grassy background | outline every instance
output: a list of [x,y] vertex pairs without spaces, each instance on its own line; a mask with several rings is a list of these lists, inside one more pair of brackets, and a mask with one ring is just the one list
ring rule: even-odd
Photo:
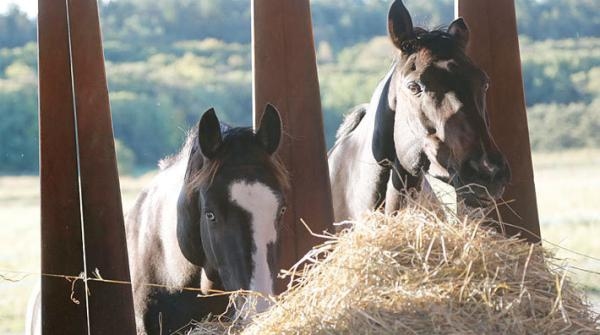
[[[542,234],[546,247],[556,252],[557,257],[567,260],[571,268],[571,277],[588,292],[588,296],[600,313],[600,260],[596,260],[573,253],[571,250],[600,259],[600,244],[598,240],[600,233],[600,150],[579,150],[559,153],[545,154],[533,154],[536,189]],[[597,272],[593,273],[578,270],[574,267]]]
[[[556,251],[559,258],[567,259],[569,265],[598,272],[600,271],[600,261],[587,258],[573,253],[564,249],[574,250],[580,253],[600,258],[600,244],[596,240],[600,233],[600,164],[600,150],[580,150],[560,153],[534,154],[534,167],[542,234],[547,246]],[[39,226],[39,179],[35,177],[0,177],[0,222],[2,226],[0,237],[0,275],[7,278],[0,278],[0,334],[22,334],[27,300],[36,279],[34,275],[22,275],[10,273],[6,271],[20,271],[26,273],[38,273],[40,265]],[[600,311],[600,275],[581,271],[571,268],[571,276],[588,294]],[[124,208],[128,208],[134,200],[137,193],[151,178],[151,174],[137,178],[123,177],[121,184]]]

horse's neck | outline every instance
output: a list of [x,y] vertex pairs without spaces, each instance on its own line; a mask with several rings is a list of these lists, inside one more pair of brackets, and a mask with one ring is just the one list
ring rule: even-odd
[[376,115],[386,81],[389,79],[389,73],[380,83],[374,93],[363,118],[355,129],[343,138],[330,154],[330,174],[334,204],[334,212],[336,221],[355,219],[365,211],[372,210],[382,202],[385,196],[385,186],[388,180],[390,170],[384,162],[378,162],[373,153],[373,134],[375,130]]
[[379,162],[375,158],[373,152],[373,135],[375,128],[375,117],[377,105],[371,101],[367,107],[365,115],[358,126],[356,128],[351,135],[352,139],[357,142],[359,150],[358,149],[359,156],[358,156],[361,161],[380,166]]
[[[142,282],[147,280],[176,289],[182,287],[190,285],[190,281],[197,273],[197,268],[186,259],[180,250],[177,238],[177,200],[181,191],[189,155],[187,151],[181,158],[159,172],[153,179],[151,183],[147,188],[143,197],[138,198],[138,202],[128,215],[135,215],[127,225],[137,225],[136,229],[130,229],[136,234],[128,236],[128,246],[130,250],[130,261],[148,263],[135,266],[136,274],[132,273],[132,277],[137,277]],[[156,248],[158,244],[162,248]]]
[[[378,84],[372,95],[371,99],[367,107],[365,115],[353,133],[354,137],[359,139],[362,147],[361,150],[361,157],[367,160],[371,160],[382,164],[388,162],[378,162],[376,160],[373,151],[373,140],[376,129],[378,109],[387,108],[388,104],[389,82],[394,73],[395,65],[394,63],[391,68],[382,80]],[[393,137],[388,140],[393,141]]]

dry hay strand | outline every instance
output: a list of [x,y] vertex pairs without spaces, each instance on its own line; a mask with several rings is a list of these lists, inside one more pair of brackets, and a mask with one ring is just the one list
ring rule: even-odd
[[257,306],[260,301],[266,301],[272,305],[277,303],[276,297],[263,295],[262,293],[246,290],[239,290],[237,291],[214,291],[213,294],[221,295],[225,293],[229,294],[229,303],[225,312],[219,315],[210,315],[201,321],[192,320],[189,324],[174,332],[170,335],[212,335],[235,334],[240,334],[244,329],[257,315]]
[[227,334],[228,329],[232,326],[224,323],[219,322],[215,320],[201,322],[193,321],[187,326],[183,329],[176,331],[170,335],[201,335],[218,335]]
[[[393,216],[371,213],[355,223],[352,227],[315,248],[304,257],[303,265],[299,264],[286,273],[291,277],[289,290],[282,294],[271,309],[248,320],[241,334],[517,334],[600,334],[599,315],[594,313],[580,291],[572,286],[565,277],[566,269],[539,245],[532,245],[513,238],[506,238],[492,229],[483,227],[483,220],[450,218],[415,204]],[[227,333],[238,333],[239,329]]]

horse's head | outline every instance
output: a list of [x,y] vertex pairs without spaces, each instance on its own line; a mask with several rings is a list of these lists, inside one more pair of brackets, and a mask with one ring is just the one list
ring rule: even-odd
[[199,123],[197,141],[191,150],[184,187],[180,195],[178,213],[178,237],[180,246],[185,256],[193,263],[202,267],[209,281],[221,283],[225,290],[253,290],[268,294],[273,294],[279,222],[286,209],[283,190],[287,182],[285,171],[273,155],[278,147],[281,135],[281,122],[279,114],[273,106],[267,105],[259,128],[255,133],[249,128],[239,128],[223,129],[212,108],[205,112]]
[[[488,204],[490,194],[495,200],[501,196],[510,178],[508,163],[491,136],[485,101],[489,80],[488,76],[472,62],[465,52],[469,37],[469,30],[463,19],[457,19],[445,30],[428,31],[414,27],[409,13],[400,0],[395,0],[390,9],[388,19],[388,29],[392,42],[398,50],[398,59],[389,84],[388,102],[391,110],[395,111],[393,132],[395,149],[400,164],[414,175],[421,167],[434,176],[452,184],[467,204],[476,206]],[[476,184],[484,187],[467,187]],[[421,150],[413,150],[415,146]]]

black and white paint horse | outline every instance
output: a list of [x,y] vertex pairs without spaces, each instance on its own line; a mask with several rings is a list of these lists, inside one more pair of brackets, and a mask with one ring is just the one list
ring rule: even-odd
[[329,165],[336,222],[355,218],[365,211],[375,209],[385,202],[385,212],[393,212],[400,207],[407,190],[421,188],[424,171],[454,186],[460,199],[470,206],[485,206],[501,196],[510,178],[510,171],[506,160],[491,137],[485,103],[486,91],[490,83],[487,75],[473,63],[464,52],[469,38],[469,31],[464,21],[460,18],[451,23],[447,30],[429,31],[414,27],[409,13],[400,0],[395,0],[388,13],[388,32],[397,51],[397,57],[391,68],[376,89],[369,104],[358,106],[347,116],[338,132],[336,142],[329,155]]
[[[209,313],[217,314],[223,312],[228,299],[221,297],[198,297],[198,292],[182,290],[187,287],[200,288],[207,294],[211,289],[228,291],[241,289],[258,291],[265,295],[273,295],[279,222],[285,209],[284,190],[287,184],[287,174],[274,154],[280,142],[281,122],[279,114],[273,106],[267,105],[257,133],[248,128],[231,128],[220,123],[212,108],[203,114],[196,130],[191,131],[180,154],[161,162],[161,169],[150,185],[139,195],[135,204],[126,216],[126,228],[138,332],[151,334],[170,333],[186,325],[191,319],[200,320]],[[269,304],[265,300],[258,303],[258,310],[266,308]],[[164,287],[148,286],[150,282]]]

